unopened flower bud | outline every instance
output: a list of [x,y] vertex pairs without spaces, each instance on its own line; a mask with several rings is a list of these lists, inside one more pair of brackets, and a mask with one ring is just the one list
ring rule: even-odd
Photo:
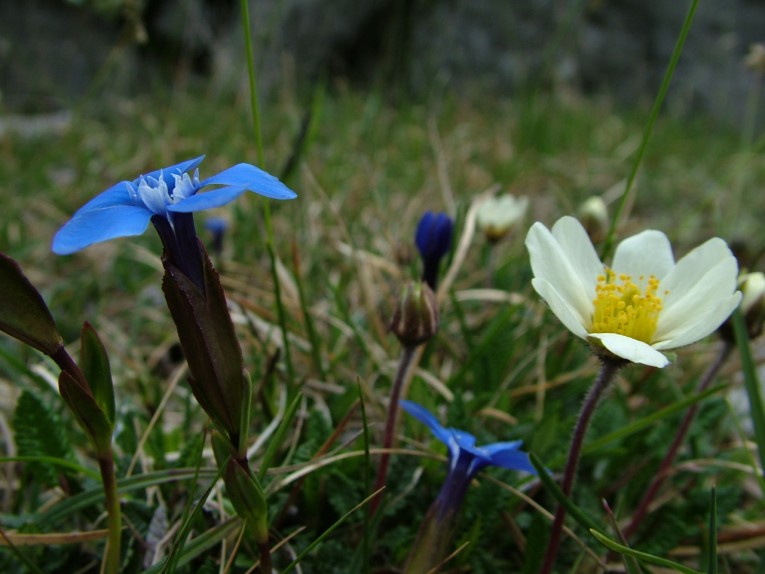
[[765,44],[761,43],[755,43],[750,45],[749,50],[744,60],[744,63],[747,68],[759,74],[765,74]]
[[435,213],[427,211],[419,221],[415,236],[415,242],[423,263],[423,279],[434,291],[437,285],[439,268],[441,260],[451,249],[452,237],[454,222],[446,213]]
[[[761,272],[754,272],[741,274],[738,281],[738,288],[743,295],[739,307],[744,319],[749,337],[754,338],[762,334],[765,323],[765,274]],[[727,340],[733,342],[734,338],[732,323],[732,319],[728,318],[721,326],[719,330],[721,336]]]
[[524,217],[528,207],[528,197],[516,197],[510,194],[504,195],[487,199],[478,209],[476,223],[490,242],[496,243],[508,234],[512,227]]
[[609,218],[607,208],[603,199],[598,196],[592,196],[585,201],[579,208],[578,217],[588,234],[592,242],[595,243],[602,241],[605,237],[609,226]]
[[434,336],[438,329],[439,319],[437,304],[435,296],[431,288],[425,282],[419,281],[417,282],[410,282],[403,288],[391,321],[390,329],[404,346],[416,346],[425,342]]

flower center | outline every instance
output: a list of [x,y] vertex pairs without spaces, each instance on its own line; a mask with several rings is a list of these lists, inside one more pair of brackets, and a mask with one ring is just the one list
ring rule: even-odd
[[641,276],[637,281],[644,286],[643,290],[634,282],[631,276],[624,274],[617,275],[607,267],[605,274],[598,276],[591,329],[591,333],[617,333],[643,342],[650,343],[657,326],[658,318],[663,306],[663,298],[657,294],[660,282],[655,276],[651,275],[646,279]]
[[169,188],[160,172],[159,179],[141,177],[136,189],[131,191],[133,198],[142,202],[152,212],[167,218],[167,206],[175,204],[195,194],[200,186],[198,175],[198,169],[191,178],[188,173],[178,174],[172,174],[175,183]]

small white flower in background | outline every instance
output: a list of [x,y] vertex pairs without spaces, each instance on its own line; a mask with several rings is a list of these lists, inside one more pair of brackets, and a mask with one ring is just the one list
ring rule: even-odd
[[744,316],[756,307],[765,305],[765,274],[761,272],[752,272],[743,274],[739,278],[739,288],[743,295],[740,305],[741,311]]
[[623,240],[617,247],[610,268],[601,262],[584,228],[576,219],[567,216],[558,220],[550,231],[539,221],[532,226],[526,238],[533,274],[532,286],[570,331],[591,343],[596,351],[637,363],[658,367],[665,367],[670,361],[661,351],[688,345],[715,331],[741,301],[741,293],[737,291],[737,261],[724,241],[718,238],[710,239],[675,263],[669,239],[660,231],[648,230]]
[[594,242],[602,241],[607,235],[609,224],[609,217],[607,207],[604,200],[599,196],[592,196],[585,201],[580,207],[578,211],[578,215],[590,238]]
[[497,242],[508,234],[511,228],[523,218],[528,208],[528,197],[516,197],[510,194],[505,194],[500,196],[487,199],[479,208],[476,217],[478,226],[490,241]]
[[761,272],[743,273],[739,278],[738,286],[743,295],[740,305],[740,309],[745,321],[750,339],[757,337],[762,333],[765,322],[765,275]]
[[744,59],[744,63],[747,68],[759,74],[765,74],[765,44],[761,43],[750,44],[749,51]]

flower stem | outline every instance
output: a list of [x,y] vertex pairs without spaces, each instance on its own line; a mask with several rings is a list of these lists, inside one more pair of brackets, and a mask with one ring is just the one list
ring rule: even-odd
[[[385,485],[390,456],[386,449],[392,448],[401,392],[414,358],[417,345],[405,345],[403,349],[391,394],[386,423],[383,444],[384,451],[381,456],[374,487],[372,491],[375,492]],[[382,496],[376,496],[370,504],[370,514],[374,516],[379,507]]]
[[106,452],[99,453],[97,457],[103,485],[107,515],[108,529],[107,553],[104,558],[105,564],[104,571],[108,574],[117,574],[120,570],[121,542],[121,509],[117,489],[117,483],[112,451],[110,447]]
[[262,574],[272,574],[273,570],[272,559],[270,548],[267,540],[265,543],[258,542],[258,546],[260,554],[260,562],[259,569]]
[[[624,538],[629,539],[634,533],[647,513],[650,506],[664,481],[668,477],[668,472],[682,444],[699,409],[700,405],[696,403],[688,408],[681,424],[677,431],[673,441],[668,449],[660,466],[631,519],[628,525],[623,531]],[[725,341],[717,358],[710,366],[696,388],[695,394],[703,392],[714,380],[720,369],[730,355],[734,347],[732,343]]]
[[[576,475],[579,460],[585,436],[591,420],[600,399],[618,370],[625,362],[607,358],[602,358],[602,367],[595,381],[589,391],[579,414],[574,431],[561,487],[564,494],[570,495]],[[539,574],[550,574],[554,565],[561,538],[566,512],[565,507],[558,505],[551,531],[544,563]]]

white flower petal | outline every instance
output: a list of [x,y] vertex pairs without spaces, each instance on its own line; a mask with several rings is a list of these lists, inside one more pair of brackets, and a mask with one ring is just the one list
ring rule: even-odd
[[[589,321],[592,313],[593,305],[595,276],[587,284],[583,282],[581,271],[576,268],[577,261],[585,259],[581,256],[572,260],[572,247],[568,246],[566,250],[546,227],[540,223],[535,223],[530,229],[526,239],[526,244],[529,251],[532,269],[535,277],[549,282],[554,290],[565,305],[571,308],[573,313],[581,319],[582,325]],[[587,238],[586,244],[593,249]],[[594,249],[592,254],[597,261]]]
[[612,268],[617,275],[624,273],[630,275],[633,281],[640,285],[639,277],[653,275],[661,280],[674,268],[674,259],[670,242],[664,233],[653,230],[647,230],[623,240],[617,247],[612,264]]
[[611,333],[596,333],[588,335],[588,340],[592,339],[596,340],[611,353],[632,362],[660,368],[662,368],[669,364],[669,360],[666,356],[647,344],[632,338],[617,334]]
[[586,290],[588,300],[592,301],[595,296],[595,287],[598,276],[604,272],[603,265],[586,231],[579,221],[569,216],[564,216],[555,223],[552,229],[552,233]]
[[[730,260],[736,261],[734,257],[724,241],[718,238],[712,238],[691,251],[679,260],[674,268],[662,281],[661,290],[669,290],[669,294],[664,298],[664,311],[669,311],[674,304],[685,298],[687,292],[691,290],[700,283],[706,274],[721,261]],[[725,294],[731,294],[735,289],[737,277],[735,273],[732,277],[727,277],[726,286],[732,281],[733,286]],[[724,277],[718,277],[718,281]]]
[[[664,302],[664,308],[660,314],[656,332],[654,336],[654,341],[668,341],[678,337],[687,338],[682,334],[688,330],[697,331],[699,323],[703,324],[708,321],[707,316],[716,317],[714,313],[721,301],[734,293],[737,285],[737,262],[731,254],[724,259],[716,262],[712,259],[700,274],[697,269],[687,269],[689,275],[694,277],[695,281],[689,284],[680,276],[669,284],[681,285],[671,290]],[[659,290],[665,289],[666,283],[662,282]],[[719,325],[714,325],[708,332],[713,330]],[[669,278],[675,277],[674,270]]]
[[547,302],[551,310],[558,318],[572,333],[581,338],[586,338],[587,332],[584,325],[585,319],[578,315],[576,309],[567,304],[551,283],[545,279],[537,278],[533,278],[532,284],[537,293]]
[[718,305],[710,309],[704,314],[698,317],[694,317],[694,321],[684,324],[672,337],[654,344],[654,348],[659,349],[671,349],[687,345],[695,342],[705,337],[717,329],[730,315],[739,304],[741,299],[741,292],[736,293],[718,301]]

